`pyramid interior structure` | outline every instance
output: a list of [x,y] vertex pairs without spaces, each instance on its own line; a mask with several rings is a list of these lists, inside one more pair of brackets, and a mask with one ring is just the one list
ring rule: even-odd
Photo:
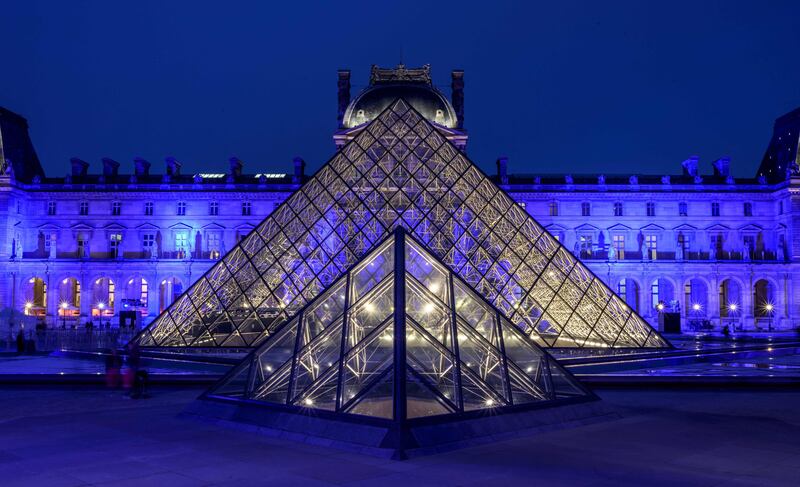
[[297,312],[332,286],[374,247],[401,226],[449,269],[501,312],[502,317],[544,347],[592,347],[653,348],[670,347],[669,343],[605,285],[455,147],[438,130],[403,100],[398,99],[350,142],[135,338],[142,347],[255,347],[297,316]]
[[363,416],[394,421],[487,410],[498,413],[511,406],[550,404],[572,398],[595,398],[545,352],[467,284],[400,228],[280,328],[219,382],[205,397],[237,400]]

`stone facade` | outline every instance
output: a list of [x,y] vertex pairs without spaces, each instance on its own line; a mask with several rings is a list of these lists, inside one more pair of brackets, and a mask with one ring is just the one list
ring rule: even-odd
[[[682,329],[739,328],[748,330],[797,328],[800,322],[800,230],[800,177],[797,173],[800,109],[780,118],[755,178],[732,178],[728,158],[712,162],[713,173],[701,174],[696,156],[683,161],[680,175],[537,175],[509,174],[507,158],[498,159],[495,181],[648,320],[657,325],[662,312],[680,313]],[[306,180],[303,161],[296,158],[292,174],[244,174],[242,162],[232,157],[227,172],[216,174],[182,174],[180,162],[167,157],[163,174],[150,174],[151,163],[140,158],[132,162],[132,172],[123,174],[117,161],[103,158],[101,171],[93,173],[86,162],[74,158],[65,177],[45,177],[27,134],[27,124],[21,116],[0,110],[0,152],[5,159],[0,177],[0,309],[12,308],[54,326],[102,319],[115,323],[121,309],[136,309],[146,324]],[[454,71],[453,82],[457,117],[463,117],[463,71]],[[339,75],[339,118],[350,98],[349,71]],[[452,142],[464,149],[468,139],[459,118],[455,129],[441,128]],[[339,147],[359,131],[360,126],[338,130],[333,139]]]

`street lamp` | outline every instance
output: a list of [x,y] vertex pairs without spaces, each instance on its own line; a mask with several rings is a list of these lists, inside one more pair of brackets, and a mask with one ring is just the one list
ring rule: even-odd
[[772,303],[767,302],[764,306],[764,310],[765,310],[769,317],[768,324],[768,330],[772,332],[772,327],[773,315],[774,307]]
[[99,302],[97,306],[99,311],[99,315],[100,321],[99,319],[100,328],[104,327],[103,326],[103,312],[105,308],[105,303],[101,302]]
[[66,301],[62,301],[60,305],[62,312],[62,327],[66,329],[66,311],[69,305]]

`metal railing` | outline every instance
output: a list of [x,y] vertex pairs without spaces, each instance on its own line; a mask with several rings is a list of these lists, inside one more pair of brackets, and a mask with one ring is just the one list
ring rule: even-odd
[[[65,349],[78,350],[96,350],[122,348],[135,336],[136,330],[115,328],[103,329],[80,328],[76,329],[51,329],[23,329],[24,348],[29,351],[46,352]],[[0,351],[17,351],[19,329],[4,328],[0,334]]]

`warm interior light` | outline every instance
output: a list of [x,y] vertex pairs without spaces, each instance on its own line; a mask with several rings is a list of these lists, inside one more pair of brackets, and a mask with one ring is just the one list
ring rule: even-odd
[[25,304],[25,308],[28,309],[29,309],[34,305],[30,302],[26,302]]
[[485,402],[486,406],[490,407],[494,405],[495,403],[496,402],[492,399],[487,399]]
[[311,398],[308,398],[304,399],[304,404],[308,406],[314,405],[313,404],[313,400]]
[[375,306],[374,304],[370,302],[365,305],[364,308],[368,313],[372,313],[375,312]]
[[62,301],[60,305],[62,309],[67,309],[69,305],[68,304],[66,301]]
[[429,286],[429,290],[433,293],[435,294],[439,292],[440,288],[440,284],[437,282],[432,282]]
[[662,311],[665,307],[663,303],[658,303],[657,306],[656,306],[659,311]]
[[429,302],[424,305],[423,310],[424,313],[430,313],[434,311],[434,304]]

